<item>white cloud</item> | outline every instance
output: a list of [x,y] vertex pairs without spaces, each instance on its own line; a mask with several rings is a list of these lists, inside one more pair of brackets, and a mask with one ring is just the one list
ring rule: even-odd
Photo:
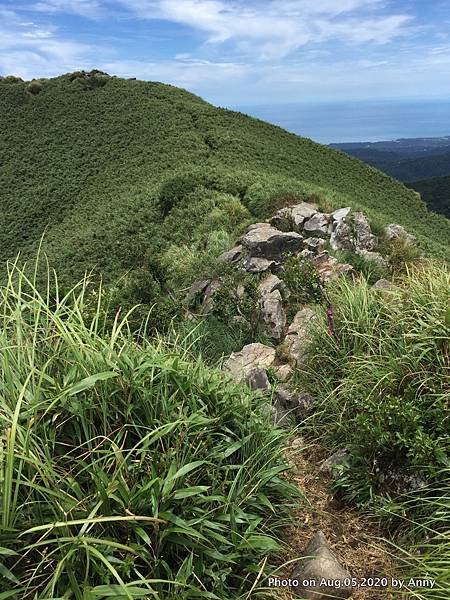
[[386,43],[405,33],[410,17],[405,14],[386,14],[383,9],[386,3],[382,0],[269,0],[265,2],[253,2],[214,0],[120,0],[122,4],[144,19],[164,19],[190,27],[203,33],[210,44],[219,44],[229,41],[236,42],[238,51],[266,60],[284,58],[306,44],[335,40],[353,43]]
[[17,75],[27,79],[39,76],[52,76],[80,68],[85,68],[86,63],[91,62],[89,56],[93,56],[93,48],[87,45],[59,37],[56,28],[47,25],[43,27],[32,22],[23,20],[13,11],[0,9],[0,73]]

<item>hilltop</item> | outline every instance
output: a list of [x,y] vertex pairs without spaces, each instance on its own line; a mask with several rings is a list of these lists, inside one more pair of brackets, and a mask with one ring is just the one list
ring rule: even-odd
[[[433,255],[448,257],[450,226],[446,219],[428,212],[419,195],[378,171],[349,156],[240,113],[214,107],[191,93],[160,83],[126,80],[95,71],[68,74],[49,80],[24,81],[12,77],[0,79],[1,142],[0,184],[2,191],[0,222],[0,256],[3,263],[21,251],[24,257],[33,256],[45,231],[44,248],[64,283],[72,284],[87,270],[96,269],[108,283],[130,270],[150,269],[158,286],[164,283],[164,255],[189,248],[192,242],[217,245],[216,255],[228,247],[230,239],[221,242],[221,235],[232,236],[255,218],[264,218],[288,197],[321,200],[331,208],[348,205],[366,212],[374,223],[398,222],[416,235],[422,248]],[[216,232],[216,239],[211,242],[211,232]]]

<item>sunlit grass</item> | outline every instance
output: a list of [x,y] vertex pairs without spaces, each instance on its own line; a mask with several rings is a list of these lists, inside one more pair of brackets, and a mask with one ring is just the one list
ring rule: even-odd
[[280,530],[287,517],[287,505],[296,492],[280,474],[287,468],[282,455],[286,434],[274,428],[259,410],[260,399],[226,382],[220,372],[207,369],[200,359],[192,359],[183,340],[168,345],[162,340],[136,342],[127,330],[127,316],[117,317],[109,333],[104,333],[98,312],[85,319],[86,281],[61,298],[55,278],[50,287],[57,292],[51,299],[45,289],[42,295],[20,269],[12,266],[7,285],[0,290],[0,439],[0,598],[34,599],[67,598],[83,599],[98,598],[237,598],[252,588],[264,559],[279,547]]

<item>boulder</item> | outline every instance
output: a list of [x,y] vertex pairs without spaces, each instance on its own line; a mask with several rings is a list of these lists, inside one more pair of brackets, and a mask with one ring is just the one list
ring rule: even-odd
[[292,367],[288,364],[283,364],[276,368],[275,371],[277,377],[280,382],[285,382],[289,380],[293,373],[293,371]]
[[278,268],[281,264],[279,262],[259,257],[249,257],[243,262],[243,267],[247,272],[252,273],[261,273],[269,271],[269,270]]
[[380,279],[372,285],[373,289],[385,291],[390,291],[394,290],[396,286],[391,282],[385,279]]
[[239,261],[241,259],[242,255],[242,251],[243,249],[241,245],[236,246],[230,250],[223,253],[218,257],[218,261],[221,262],[226,262],[235,263]]
[[303,227],[304,231],[311,234],[322,235],[326,235],[328,232],[328,228],[330,220],[329,216],[322,213],[316,213],[309,219],[304,223]]
[[283,208],[278,211],[270,220],[271,225],[282,231],[294,231],[299,233],[302,231],[304,222],[312,217],[318,210],[316,205],[303,202],[296,205]]
[[194,307],[200,305],[203,301],[204,295],[206,290],[210,284],[212,280],[198,280],[193,282],[189,289],[186,299],[187,305],[190,307]]
[[340,220],[337,224],[333,231],[331,235],[330,240],[331,247],[335,250],[354,251],[353,233],[351,228],[349,224],[344,221],[346,220]]
[[259,304],[260,308],[260,324],[264,332],[268,334],[272,339],[279,340],[282,338],[286,324],[286,315],[283,306],[283,301],[282,290],[287,291],[284,282],[275,275],[271,274],[261,281],[258,287],[260,298]]
[[310,237],[312,238],[306,238],[304,241],[304,245],[305,249],[312,251],[310,252],[316,253],[322,251],[327,241],[321,238],[314,237]]
[[343,220],[348,216],[351,211],[351,207],[347,207],[336,210],[331,215],[333,223],[338,223]]
[[280,278],[273,274],[269,274],[259,283],[258,288],[259,296],[263,297],[270,294],[275,291],[278,290],[284,298],[288,293],[287,288],[285,284]]
[[206,314],[212,310],[214,306],[214,299],[213,297],[215,293],[221,287],[222,283],[216,280],[210,282],[206,289],[204,293],[203,302],[201,308],[202,314]]
[[372,251],[375,246],[376,237],[372,234],[368,219],[362,212],[354,212],[350,217],[339,220],[331,235],[330,240],[331,245],[334,250],[345,250],[355,252],[365,250]]
[[282,338],[286,324],[286,314],[283,307],[283,300],[279,290],[275,290],[265,294],[260,300],[260,315],[259,320],[262,330],[271,338],[278,341]]
[[350,459],[350,455],[346,447],[338,450],[322,462],[319,471],[327,473],[332,475],[334,471],[339,465],[343,465]]
[[243,382],[246,378],[252,369],[257,368],[267,369],[273,366],[275,359],[275,349],[260,343],[253,343],[243,347],[241,351],[232,353],[228,359],[223,363],[223,370],[229,373],[236,382]]
[[241,243],[251,257],[259,257],[274,260],[280,260],[284,253],[298,252],[302,249],[303,243],[303,238],[298,233],[292,232],[282,232],[267,224],[261,227],[258,223],[258,227],[251,229],[241,237]]
[[332,280],[340,276],[354,272],[353,266],[345,263],[341,263],[335,258],[330,256],[327,251],[324,251],[310,260],[316,268],[324,282]]
[[388,263],[387,261],[380,253],[366,250],[360,250],[356,253],[366,259],[375,263],[379,266],[381,267],[388,268]]
[[244,380],[247,384],[252,390],[267,390],[271,388],[270,383],[267,376],[266,370],[260,367],[254,367],[249,370],[245,376]]
[[[299,585],[292,585],[293,591],[304,600],[323,600],[332,598],[341,599],[349,598],[352,594],[352,588],[346,584],[352,577],[345,567],[341,565],[332,551],[323,532],[319,531],[315,534],[306,547],[301,560],[294,569],[290,578]],[[314,585],[308,585],[308,581],[314,581]]]
[[352,216],[352,222],[354,233],[354,247],[355,251],[367,250],[372,251],[375,246],[376,239],[371,230],[368,218],[362,212],[355,212]]
[[308,328],[310,324],[316,317],[313,311],[309,308],[305,308],[299,311],[298,311],[287,331],[286,337],[283,343],[284,349],[287,355],[289,362],[295,365],[301,365],[304,360],[306,348],[309,341]]
[[306,392],[296,392],[284,386],[279,386],[274,394],[273,403],[277,411],[277,413],[282,419],[283,423],[288,424],[291,420],[295,423],[303,421],[311,412],[314,402],[312,396]]
[[402,225],[396,224],[390,224],[386,226],[385,231],[386,238],[389,240],[393,240],[395,239],[402,238],[409,243],[412,244],[416,242],[416,237],[406,231]]

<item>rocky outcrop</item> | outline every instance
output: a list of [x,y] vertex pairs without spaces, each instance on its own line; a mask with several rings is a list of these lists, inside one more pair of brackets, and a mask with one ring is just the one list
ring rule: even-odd
[[406,231],[405,228],[400,225],[396,224],[389,224],[385,229],[385,233],[386,239],[390,241],[401,238],[407,242],[411,244],[416,243],[416,237]]
[[342,275],[354,272],[354,268],[350,265],[345,263],[341,263],[334,257],[330,256],[326,250],[315,256],[311,257],[311,261],[315,266],[321,277],[324,282],[330,281]]
[[328,229],[330,221],[330,217],[322,213],[316,213],[309,219],[303,224],[304,231],[310,234],[318,236],[324,236],[328,233]]
[[284,208],[278,211],[269,221],[271,225],[282,231],[293,231],[299,233],[303,230],[304,223],[314,215],[318,210],[316,205],[304,202],[302,202],[296,205]]
[[355,252],[366,251],[371,251],[375,248],[376,238],[372,233],[368,219],[363,213],[357,212],[350,212],[344,213],[348,209],[342,209],[342,212],[338,211],[334,214],[338,213],[339,220],[335,221],[335,225],[331,234],[330,239],[331,247],[335,250],[343,250]]
[[280,260],[283,254],[291,252],[296,252],[301,250],[303,245],[303,238],[297,232],[283,232],[273,227],[267,223],[262,224],[257,224],[249,230],[241,237],[240,241],[243,246],[251,257],[259,257],[271,260]]
[[223,363],[223,370],[229,373],[236,382],[244,382],[252,370],[256,368],[267,369],[273,366],[275,359],[275,349],[260,343],[253,343],[243,347],[241,351],[232,353],[228,359]]
[[306,349],[309,339],[308,332],[308,328],[312,320],[315,319],[315,313],[309,308],[305,308],[297,312],[293,321],[288,328],[285,339],[283,343],[283,350],[287,357],[290,364],[294,366],[300,366],[304,360]]
[[[323,532],[319,531],[309,542],[298,565],[294,569],[290,578],[293,583],[292,588],[295,593],[304,600],[323,600],[332,598],[341,599],[349,598],[352,594],[352,588],[348,585],[351,579],[351,575],[339,561],[331,549]],[[313,585],[307,584],[314,581]]]
[[278,423],[284,426],[295,424],[304,420],[310,414],[314,404],[314,399],[308,392],[296,392],[284,385],[279,385],[274,394],[273,403],[276,410]]
[[286,324],[286,314],[283,305],[283,298],[281,292],[285,287],[282,281],[276,276],[272,274],[265,278],[260,284],[258,288],[260,299],[260,327],[267,335],[273,339],[278,341],[282,338]]

